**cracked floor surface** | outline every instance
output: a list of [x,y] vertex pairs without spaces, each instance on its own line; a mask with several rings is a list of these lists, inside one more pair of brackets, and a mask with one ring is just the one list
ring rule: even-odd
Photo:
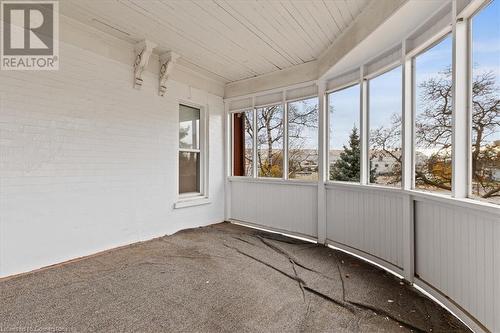
[[342,252],[278,235],[226,223],[186,230],[178,233],[17,277],[0,281],[0,331],[103,332],[375,332],[470,332],[465,326],[443,309],[390,274]]

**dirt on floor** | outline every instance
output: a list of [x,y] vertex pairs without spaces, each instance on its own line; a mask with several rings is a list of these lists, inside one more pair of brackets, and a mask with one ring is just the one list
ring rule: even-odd
[[0,332],[287,332],[470,332],[462,323],[439,306],[389,273],[342,252],[314,244],[227,223],[182,231],[172,235],[17,277],[0,281]]

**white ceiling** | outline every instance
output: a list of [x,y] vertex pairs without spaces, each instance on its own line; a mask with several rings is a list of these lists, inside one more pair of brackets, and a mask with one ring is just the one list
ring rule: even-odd
[[62,14],[126,40],[137,41],[146,38],[159,45],[159,51],[171,50],[180,54],[183,61],[209,72],[223,82],[230,82],[268,73],[317,59],[352,22],[367,5],[370,0],[271,0],[267,1],[249,0],[66,0],[60,2],[60,10]]

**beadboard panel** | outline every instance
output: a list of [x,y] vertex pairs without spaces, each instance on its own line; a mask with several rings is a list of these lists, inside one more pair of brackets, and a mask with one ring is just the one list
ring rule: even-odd
[[251,223],[274,229],[287,231],[298,234],[315,238],[317,237],[317,186],[314,184],[300,184],[242,181],[237,181],[233,180],[231,183],[231,218],[239,221]]
[[500,274],[500,248],[498,240],[500,239],[500,223],[497,216],[475,210],[428,201],[415,201],[415,250],[416,274],[420,279],[451,299],[460,307],[473,316],[492,332],[500,332]]
[[297,0],[275,1],[236,1],[222,2],[198,0],[192,1],[151,1],[133,0],[129,1],[73,0],[60,1],[61,13],[121,39],[130,40],[146,37],[159,45],[162,50],[172,50],[181,55],[181,61],[197,68],[202,68],[220,80],[228,82],[244,79],[313,61],[319,58],[325,50],[351,26],[363,10],[371,3],[367,0],[335,1],[301,1]]
[[397,194],[386,190],[368,190],[360,188],[341,186],[327,189],[327,239],[355,249],[373,256],[400,268],[403,268],[403,203],[401,194]]

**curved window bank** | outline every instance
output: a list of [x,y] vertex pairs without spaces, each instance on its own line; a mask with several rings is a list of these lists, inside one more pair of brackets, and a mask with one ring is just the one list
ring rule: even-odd
[[[315,80],[226,98],[226,215],[227,219],[310,239],[348,251],[373,262],[401,276],[436,299],[476,332],[500,332],[500,184],[500,47],[499,1],[457,1],[445,3],[389,47],[362,59],[362,48],[375,43],[377,37],[388,44],[376,31]],[[234,125],[235,117],[246,118],[248,127],[257,126],[267,115],[281,130],[270,133],[273,144],[266,146],[266,136],[247,136],[244,152],[233,145],[235,138],[244,137]],[[304,127],[297,136],[297,118]],[[226,90],[226,95],[239,90],[235,86]],[[261,113],[271,108],[280,110],[272,114]],[[314,108],[318,114],[303,115]]]

